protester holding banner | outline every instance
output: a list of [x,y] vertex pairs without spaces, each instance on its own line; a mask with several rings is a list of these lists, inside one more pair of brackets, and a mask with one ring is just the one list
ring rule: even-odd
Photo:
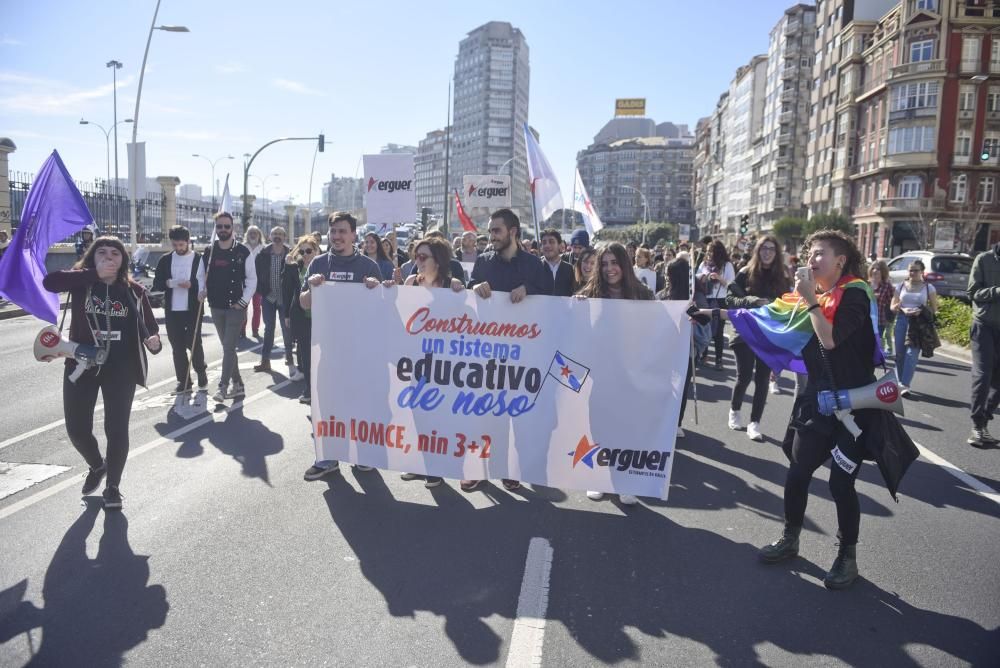
[[[893,497],[906,467],[917,456],[915,447],[889,411],[869,408],[844,411],[839,415],[821,415],[817,393],[821,390],[845,390],[867,386],[875,380],[874,369],[882,354],[876,348],[877,315],[869,285],[861,278],[866,276],[864,259],[851,238],[839,231],[823,230],[813,234],[806,242],[809,252],[807,264],[798,272],[794,300],[781,299],[764,308],[730,313],[735,327],[759,355],[780,364],[781,355],[789,353],[802,362],[807,370],[807,389],[796,399],[783,447],[790,463],[784,489],[785,529],[780,539],[760,549],[760,560],[773,564],[797,555],[811,479],[816,469],[833,456],[829,485],[836,506],[839,529],[839,551],[823,582],[828,589],[848,588],[858,576],[856,553],[860,521],[860,508],[855,484],[863,459],[876,459]],[[860,427],[860,436],[853,436],[850,427]]]
[[[769,235],[760,238],[754,247],[750,262],[737,275],[735,280],[729,284],[725,305],[730,308],[752,308],[768,304],[788,291],[789,286],[780,244],[775,237]],[[737,379],[732,392],[728,423],[729,429],[741,431],[744,427],[740,411],[745,393],[752,379],[754,383],[754,391],[750,419],[745,428],[749,439],[761,443],[764,438],[759,428],[769,389],[771,369],[736,333],[730,344],[736,358],[737,368]]]
[[382,280],[389,280],[393,278],[394,266],[384,246],[383,241],[379,235],[373,232],[370,232],[364,235],[363,248],[364,256],[374,261],[380,269]]
[[[736,278],[734,266],[730,261],[724,245],[721,241],[711,241],[705,257],[698,268],[696,275],[706,291],[710,307],[717,308],[724,307],[728,285]],[[715,367],[718,371],[723,369],[722,357],[723,353],[725,323],[716,316],[713,320],[713,336],[715,351]]]
[[256,290],[256,272],[254,259],[248,247],[235,241],[232,215],[226,212],[215,214],[215,243],[205,252],[206,283],[201,296],[207,296],[214,323],[222,344],[223,356],[219,387],[213,398],[217,402],[222,402],[226,399],[244,397],[245,390],[239,369],[236,349],[241,331],[245,326],[247,308]]
[[[469,286],[481,299],[490,299],[494,290],[509,293],[510,302],[515,304],[523,301],[526,296],[546,294],[546,282],[545,269],[538,259],[520,247],[521,230],[519,217],[511,209],[503,208],[492,213],[490,218],[489,233],[493,249],[483,254],[476,260]],[[481,484],[482,480],[462,480],[461,485],[462,491],[472,491]],[[509,491],[518,489],[521,482],[504,478],[501,483]]]
[[[430,288],[449,288],[458,293],[466,288],[461,280],[450,275],[450,263],[452,259],[452,250],[448,243],[439,237],[430,237],[417,243],[412,255],[418,271],[406,278],[405,285],[410,286],[420,286]],[[443,480],[440,476],[426,476],[425,483],[425,488],[433,488],[442,484]],[[401,475],[401,479],[408,481],[419,479],[420,475],[408,472]],[[391,281],[385,281],[384,286],[389,287],[396,285]]]
[[[197,374],[199,388],[204,389],[208,384],[205,359],[201,338],[198,295],[205,284],[205,269],[201,255],[191,249],[189,229],[179,225],[171,228],[168,233],[173,249],[172,253],[164,253],[157,263],[153,283],[153,290],[164,293],[164,306],[167,335],[172,348],[174,368],[178,382],[174,392],[181,393],[192,388],[188,367],[193,368]],[[190,348],[191,352],[190,365],[187,352]]]
[[307,269],[312,260],[320,254],[320,248],[313,235],[307,234],[299,238],[294,248],[287,254],[281,277],[282,305],[282,319],[285,332],[285,345],[286,355],[290,357],[294,346],[297,350],[298,367],[293,379],[305,380],[305,387],[298,401],[308,405],[311,401],[311,369],[311,310],[301,306],[298,296],[307,277]]
[[575,259],[574,268],[574,280],[576,286],[583,286],[587,284],[595,273],[597,251],[592,248],[588,247],[581,250],[579,257]]
[[[264,247],[263,242],[263,235],[261,229],[255,225],[251,225],[247,227],[244,236],[244,241],[251,254],[251,258],[255,263],[257,257]],[[252,336],[258,340],[260,337],[259,330],[262,314],[262,305],[261,307],[262,296],[259,292],[255,292],[252,297],[252,315],[251,319],[252,331]],[[242,331],[242,336],[245,337],[246,333],[246,324],[245,322]]]
[[[119,487],[129,450],[129,423],[136,386],[145,385],[147,372],[146,349],[155,353],[160,351],[158,328],[146,290],[129,277],[129,255],[121,241],[114,237],[99,237],[89,247],[83,257],[72,269],[53,272],[44,277],[43,285],[49,292],[70,292],[72,316],[68,335],[72,342],[101,347],[107,356],[104,362],[86,370],[77,378],[70,378],[78,363],[75,359],[67,359],[63,384],[64,413],[68,437],[90,467],[82,491],[85,496],[93,493],[107,475],[103,496],[105,508],[116,509],[123,507]],[[93,431],[94,414],[99,390],[104,400],[104,426],[107,442],[106,458],[102,458]]]
[[[653,292],[639,281],[632,270],[632,264],[626,248],[619,243],[614,242],[600,249],[597,254],[597,262],[599,267],[590,280],[577,294],[579,297],[588,298],[645,300],[654,299]],[[619,496],[623,505],[634,505],[639,502],[635,496],[623,494]],[[586,491],[587,497],[592,500],[601,500],[605,493],[597,491]]]
[[544,230],[541,234],[542,263],[546,271],[546,277],[551,279],[549,283],[549,290],[545,293],[553,296],[568,297],[573,295],[576,289],[574,271],[572,265],[562,259],[560,252],[561,237],[558,231],[552,228]]
[[255,372],[271,372],[271,356],[276,330],[276,319],[280,325],[285,347],[285,362],[288,372],[288,377],[293,380],[301,380],[301,374],[296,370],[293,362],[291,341],[282,315],[278,315],[284,312],[282,286],[282,275],[290,249],[285,244],[286,233],[283,227],[275,226],[269,232],[271,243],[258,253],[255,260],[255,269],[257,277],[255,300],[259,298],[262,309],[264,333],[261,351],[261,362],[253,368]]
[[[357,221],[350,213],[336,212],[329,216],[328,252],[314,257],[308,267],[305,280],[301,283],[298,301],[304,311],[312,308],[312,290],[321,286],[328,282],[333,283],[342,282],[363,283],[370,288],[377,287],[383,279],[382,272],[374,261],[358,253],[353,245],[357,229]],[[332,460],[318,460],[304,473],[304,479],[308,481],[316,480],[339,470],[338,463]],[[370,470],[370,467],[358,466],[359,470]]]
[[[465,269],[452,253],[450,257],[449,265],[450,273],[453,278],[460,278],[465,282],[467,278]],[[444,234],[437,230],[431,230],[425,235],[425,239],[435,238],[439,239],[447,245],[449,245]],[[408,262],[409,270],[400,272],[402,276],[409,277],[417,272],[417,266],[415,262]]]

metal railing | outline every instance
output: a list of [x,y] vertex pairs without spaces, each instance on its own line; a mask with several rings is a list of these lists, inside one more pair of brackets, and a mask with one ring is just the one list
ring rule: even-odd
[[891,67],[891,77],[896,77],[919,73],[945,71],[945,61],[941,59],[936,60],[918,61],[895,66]]

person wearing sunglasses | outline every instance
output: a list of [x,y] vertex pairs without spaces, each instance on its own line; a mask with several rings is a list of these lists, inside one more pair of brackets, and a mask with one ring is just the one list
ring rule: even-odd
[[245,396],[244,384],[238,367],[237,348],[246,317],[246,312],[255,292],[257,281],[254,259],[249,248],[235,240],[233,218],[230,213],[221,212],[215,215],[215,232],[216,240],[204,255],[206,274],[205,288],[201,294],[207,297],[214,323],[222,344],[223,355],[219,387],[213,398],[217,402]]
[[307,277],[307,270],[312,260],[320,254],[320,248],[313,235],[307,234],[300,237],[296,244],[286,256],[281,278],[283,328],[287,333],[285,341],[286,352],[290,356],[294,346],[297,352],[298,366],[294,380],[304,380],[304,389],[299,399],[300,403],[311,404],[310,384],[311,318],[311,310],[301,306],[298,296],[302,284]]

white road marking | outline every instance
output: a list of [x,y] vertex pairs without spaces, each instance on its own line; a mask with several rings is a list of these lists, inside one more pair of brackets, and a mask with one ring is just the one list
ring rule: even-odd
[[[0,450],[65,424],[65,419],[60,419],[23,433],[0,442]],[[169,384],[176,384],[176,379],[172,377],[171,377],[150,385],[146,388],[138,387],[136,393],[137,397]],[[263,344],[258,345],[238,353],[238,355],[244,355],[253,352],[259,352]],[[222,360],[220,359],[206,365],[208,369],[212,369],[221,365]],[[95,408],[95,416],[98,411],[103,410],[103,401],[100,401]]]
[[545,625],[549,591],[549,582],[553,553],[550,543],[545,538],[535,537],[530,540],[515,622],[506,664],[507,668],[537,667],[541,665]]
[[25,463],[27,464],[0,462],[0,500],[5,498],[52,477],[57,476],[70,468],[65,466]]
[[943,458],[933,452],[924,446],[915,442],[922,456],[942,468],[969,487],[973,491],[994,502],[1000,505],[1000,493],[990,487]]
[[[224,420],[228,413],[273,394],[293,382],[287,379],[279,383],[253,395],[235,403],[224,411],[209,414],[197,420],[131,450],[127,460],[131,460],[161,445],[172,441],[185,434],[211,422],[218,422]],[[72,476],[0,510],[0,521],[10,516],[83,481],[86,475],[86,470],[77,475]]]

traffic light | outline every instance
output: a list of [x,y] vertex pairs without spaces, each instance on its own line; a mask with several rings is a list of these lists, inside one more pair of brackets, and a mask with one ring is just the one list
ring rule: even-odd
[[984,162],[990,160],[991,156],[990,145],[985,142],[981,154],[981,161]]
[[741,236],[746,236],[749,230],[749,223],[750,219],[749,215],[743,215],[740,219],[740,224],[739,231]]
[[318,151],[320,152],[324,152],[325,144],[325,135],[321,133],[318,137]]

